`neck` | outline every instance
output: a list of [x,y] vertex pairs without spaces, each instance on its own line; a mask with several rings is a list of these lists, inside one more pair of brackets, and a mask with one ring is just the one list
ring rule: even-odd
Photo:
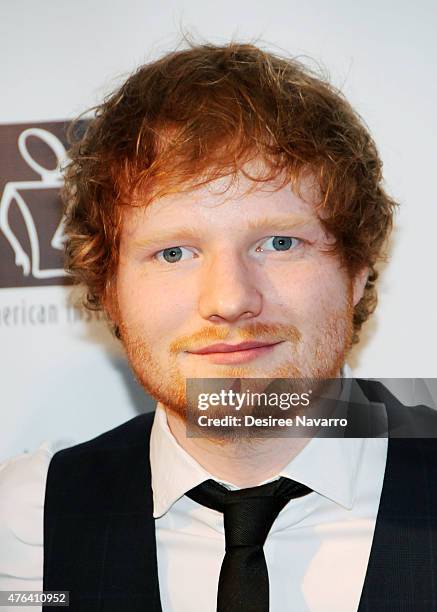
[[188,438],[186,434],[186,425],[184,419],[166,408],[167,420],[171,432],[180,446],[217,480],[227,481],[240,488],[255,486],[277,474],[299,453],[310,440],[310,438],[272,438],[234,441],[221,441],[205,438]]
[[[232,439],[221,441],[204,437],[187,437],[185,419],[163,405],[166,412],[168,425],[171,432],[180,446],[206,470],[216,479],[228,482],[240,488],[244,488],[258,485],[262,482],[277,475],[292,459],[298,455],[312,438],[277,437],[257,439]],[[336,377],[340,385],[339,392],[342,387],[340,371]]]

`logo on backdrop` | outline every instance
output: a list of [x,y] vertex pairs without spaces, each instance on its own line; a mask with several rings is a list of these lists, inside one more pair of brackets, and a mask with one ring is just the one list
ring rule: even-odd
[[65,239],[63,231],[62,205],[59,193],[62,182],[60,169],[67,159],[66,146],[66,131],[68,124],[64,122],[53,122],[28,125],[0,125],[0,165],[2,169],[0,179],[0,288],[68,284],[69,280],[63,269],[63,244]]

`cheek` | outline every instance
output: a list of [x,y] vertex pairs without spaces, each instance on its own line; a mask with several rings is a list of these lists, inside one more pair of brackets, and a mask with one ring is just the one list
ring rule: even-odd
[[117,284],[117,292],[119,315],[125,324],[140,328],[150,336],[158,337],[172,329],[180,328],[182,323],[187,321],[187,313],[192,310],[192,303],[195,296],[186,283],[178,286],[162,277],[157,281],[152,276],[148,277],[126,268],[119,276]]
[[331,313],[344,308],[350,295],[351,285],[344,271],[339,268],[333,261],[330,265],[323,263],[316,265],[304,266],[294,269],[292,273],[284,275],[276,285],[281,297],[281,302],[287,310],[304,322],[310,324],[327,316]]

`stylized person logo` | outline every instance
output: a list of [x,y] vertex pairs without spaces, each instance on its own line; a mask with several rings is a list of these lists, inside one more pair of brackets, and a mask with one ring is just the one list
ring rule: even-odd
[[[30,208],[23,196],[23,192],[46,189],[59,189],[62,185],[61,164],[67,159],[67,154],[63,145],[59,139],[49,131],[39,128],[29,128],[20,133],[18,140],[18,147],[22,157],[31,169],[41,176],[41,180],[23,181],[11,181],[6,184],[0,204],[0,227],[15,253],[15,263],[17,267],[21,267],[24,276],[31,274],[34,278],[45,279],[65,276],[65,271],[61,268],[41,268],[41,246],[37,228]],[[33,158],[28,149],[27,140],[31,136],[42,140],[55,154],[57,162],[55,169],[46,168]],[[17,205],[25,224],[30,246],[30,254],[26,252],[25,248],[10,226],[9,214],[13,201]],[[50,245],[53,249],[62,250],[64,240],[63,225],[63,219],[61,219],[50,241]]]

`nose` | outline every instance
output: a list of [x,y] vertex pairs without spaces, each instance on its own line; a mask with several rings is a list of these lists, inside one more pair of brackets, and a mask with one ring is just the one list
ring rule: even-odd
[[250,271],[248,267],[238,254],[229,252],[224,255],[223,251],[211,260],[210,265],[205,267],[201,280],[201,285],[199,293],[199,313],[204,319],[214,322],[226,321],[233,322],[242,319],[249,319],[259,315],[262,308],[262,295],[256,285],[255,271]]

